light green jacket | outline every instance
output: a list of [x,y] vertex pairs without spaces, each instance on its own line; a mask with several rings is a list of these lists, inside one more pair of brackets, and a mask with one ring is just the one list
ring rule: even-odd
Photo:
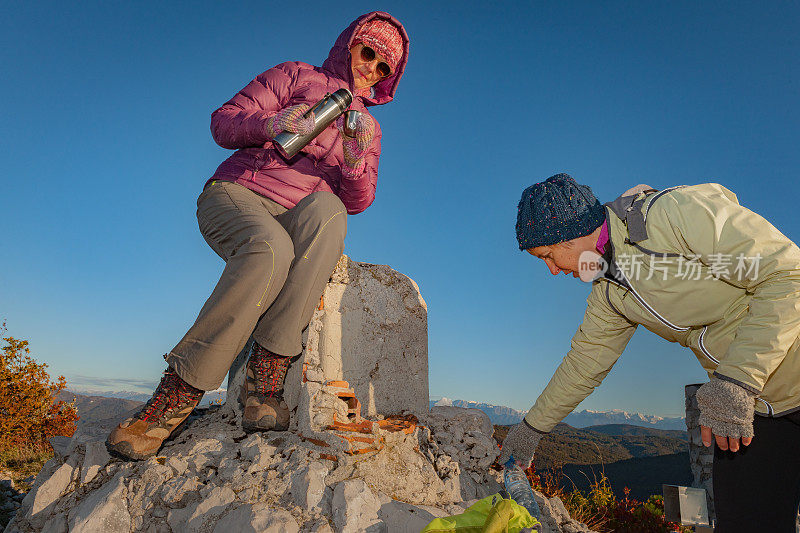
[[525,508],[511,499],[503,499],[499,493],[479,500],[471,506],[463,513],[448,517],[436,518],[423,529],[420,533],[531,533],[534,527],[540,526],[539,521],[531,516]]
[[657,192],[640,193],[635,197],[643,202],[639,210],[648,236],[634,243],[630,237],[636,232],[610,208],[606,207],[612,253],[611,270],[617,269],[621,275],[608,275],[593,282],[583,321],[572,340],[571,348],[546,387],[524,419],[540,432],[549,432],[605,379],[639,324],[663,338],[691,349],[709,375],[734,382],[759,395],[755,412],[767,416],[780,416],[800,409],[800,249],[761,216],[739,205],[735,194],[719,184],[704,184]]

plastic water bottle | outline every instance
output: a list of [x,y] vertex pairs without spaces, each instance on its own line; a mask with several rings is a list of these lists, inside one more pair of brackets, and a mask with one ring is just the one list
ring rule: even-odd
[[540,519],[540,509],[534,498],[533,491],[524,471],[515,463],[513,457],[504,465],[503,477],[505,489],[509,494],[510,498],[520,505],[527,509],[531,516],[537,519]]

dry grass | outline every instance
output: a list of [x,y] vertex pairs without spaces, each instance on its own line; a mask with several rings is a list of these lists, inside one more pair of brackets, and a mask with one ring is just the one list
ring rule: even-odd
[[[54,454],[49,444],[31,445],[0,450],[0,474],[12,479],[14,486],[12,492],[16,494],[25,493],[30,490],[32,483],[25,480],[37,474],[46,462],[52,458]],[[0,532],[6,527],[11,518],[10,511],[2,509],[7,499],[3,491],[0,491]]]
[[40,445],[32,445],[22,446],[10,449],[0,450],[0,470],[4,471],[12,478],[17,489],[23,492],[27,492],[30,488],[30,483],[25,483],[24,480],[37,474],[48,460],[52,459],[54,455],[52,448],[49,444],[42,444]]

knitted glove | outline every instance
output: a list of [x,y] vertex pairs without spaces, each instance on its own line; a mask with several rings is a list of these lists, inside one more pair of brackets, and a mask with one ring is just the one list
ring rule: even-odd
[[[373,140],[375,132],[375,125],[371,116],[366,113],[362,113],[359,118],[355,130],[355,138],[342,134],[342,144],[344,156],[343,174],[347,177],[357,177],[363,173],[365,164],[365,155]],[[342,114],[337,121],[336,126],[341,130],[343,129],[344,119]]]
[[522,469],[525,469],[529,467],[532,461],[534,453],[543,435],[544,434],[534,429],[524,420],[519,423],[510,430],[502,444],[501,455],[497,462],[501,465],[505,465],[512,456],[515,461],[523,463]]
[[315,122],[315,118],[313,113],[308,117],[303,117],[310,107],[308,104],[298,104],[283,109],[267,121],[266,126],[266,133],[270,139],[274,138],[277,134],[286,131],[292,133],[307,134],[314,130]]
[[756,395],[733,383],[713,377],[710,382],[703,385],[697,390],[696,397],[701,414],[699,418],[699,425],[711,428],[713,435],[720,437],[729,437],[735,439],[754,436],[753,423],[755,399]]

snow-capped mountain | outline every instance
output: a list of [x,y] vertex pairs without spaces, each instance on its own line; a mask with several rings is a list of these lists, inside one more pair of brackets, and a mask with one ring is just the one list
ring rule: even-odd
[[95,396],[109,398],[114,398],[142,402],[146,402],[151,397],[152,393],[148,394],[140,392],[130,391],[112,391],[72,386],[68,389],[81,395],[90,396]]
[[448,398],[440,398],[442,399],[430,402],[430,407],[437,406],[451,406],[467,408],[475,408],[484,411],[489,417],[493,424],[502,425],[511,425],[520,422],[526,413],[509,407],[492,405],[484,403],[462,400],[452,400]]
[[[151,398],[152,393],[146,393],[131,391],[113,391],[90,389],[78,387],[72,387],[69,389],[75,393],[87,396],[95,396],[107,398],[113,398],[125,400],[129,400],[139,402],[145,402]],[[217,403],[224,402],[227,389],[219,388],[213,391],[207,391],[204,395],[200,403],[201,406],[216,402]]]
[[[600,411],[584,410],[574,412],[567,416],[563,422],[577,428],[582,428],[590,426],[610,424],[625,424],[656,429],[673,430],[686,430],[684,417],[666,417],[637,413],[630,413],[620,410]],[[527,412],[514,409],[509,407],[456,399],[443,398],[430,401],[430,406],[438,405],[474,408],[485,411],[494,425],[509,425],[519,423]]]
[[581,428],[589,426],[611,424],[626,424],[657,429],[674,430],[686,430],[685,417],[664,417],[639,413],[630,413],[620,410],[600,411],[584,410],[577,412],[573,412],[564,419],[564,422],[575,427]]

